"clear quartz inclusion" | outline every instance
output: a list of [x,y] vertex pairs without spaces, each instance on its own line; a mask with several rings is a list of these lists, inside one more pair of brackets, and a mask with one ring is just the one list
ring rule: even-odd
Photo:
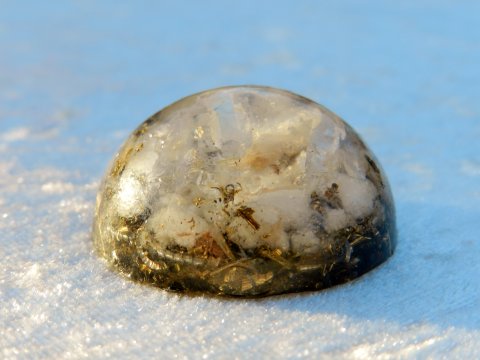
[[96,249],[116,269],[132,279],[173,290],[198,291],[237,296],[260,296],[324,288],[354,279],[385,261],[394,251],[396,238],[394,204],[388,182],[375,157],[352,128],[332,112],[310,100],[286,91],[265,87],[242,86],[215,89],[186,97],[163,109],[144,122],[132,133],[113,160],[98,193],[93,235]]

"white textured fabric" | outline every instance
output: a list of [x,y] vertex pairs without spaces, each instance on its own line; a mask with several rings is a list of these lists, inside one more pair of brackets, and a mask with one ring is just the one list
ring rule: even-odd
[[[479,243],[480,197],[480,106],[478,99],[480,51],[479,44],[478,3],[457,1],[392,2],[351,2],[301,2],[282,7],[278,1],[239,3],[218,1],[180,2],[166,6],[153,1],[147,8],[132,3],[83,1],[57,3],[0,1],[0,315],[0,358],[184,358],[317,358],[321,357],[352,358],[471,358],[480,356],[480,247]],[[343,116],[368,142],[388,174],[397,204],[399,243],[394,257],[376,270],[351,283],[324,291],[254,300],[236,300],[174,294],[130,282],[109,271],[93,251],[90,232],[97,186],[107,165],[128,133],[149,115],[181,96],[220,85],[254,83],[286,88],[316,100]]]

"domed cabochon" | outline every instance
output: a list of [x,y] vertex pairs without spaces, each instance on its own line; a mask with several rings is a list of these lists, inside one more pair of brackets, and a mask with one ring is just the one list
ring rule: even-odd
[[305,98],[286,91],[266,87],[243,86],[214,89],[187,97],[165,108],[141,124],[128,139],[115,158],[104,179],[98,194],[94,228],[95,249],[113,266],[133,279],[175,290],[205,291],[217,294],[256,296],[324,288],[353,279],[385,261],[393,252],[395,244],[395,218],[393,201],[387,180],[374,156],[351,127],[327,109]]

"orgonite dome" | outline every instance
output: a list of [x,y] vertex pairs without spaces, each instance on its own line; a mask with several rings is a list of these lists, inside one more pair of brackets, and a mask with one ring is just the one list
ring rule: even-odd
[[131,278],[169,289],[201,291],[233,295],[263,295],[322,288],[353,279],[383,262],[393,253],[395,242],[395,219],[393,201],[387,180],[374,156],[351,127],[327,109],[305,98],[286,91],[263,87],[244,86],[215,89],[185,98],[165,108],[141,124],[128,139],[115,158],[105,177],[98,194],[94,230],[95,248],[116,268]]

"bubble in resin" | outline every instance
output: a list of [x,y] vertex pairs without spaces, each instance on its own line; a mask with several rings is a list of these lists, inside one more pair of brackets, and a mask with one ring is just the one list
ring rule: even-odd
[[394,206],[388,182],[376,158],[352,128],[337,116],[319,104],[290,92],[266,87],[242,86],[216,89],[189,96],[165,108],[148,119],[133,132],[117,154],[105,176],[98,194],[93,234],[96,250],[116,269],[132,279],[173,290],[197,291],[238,296],[259,296],[325,288],[354,279],[385,261],[394,251],[396,235]]

